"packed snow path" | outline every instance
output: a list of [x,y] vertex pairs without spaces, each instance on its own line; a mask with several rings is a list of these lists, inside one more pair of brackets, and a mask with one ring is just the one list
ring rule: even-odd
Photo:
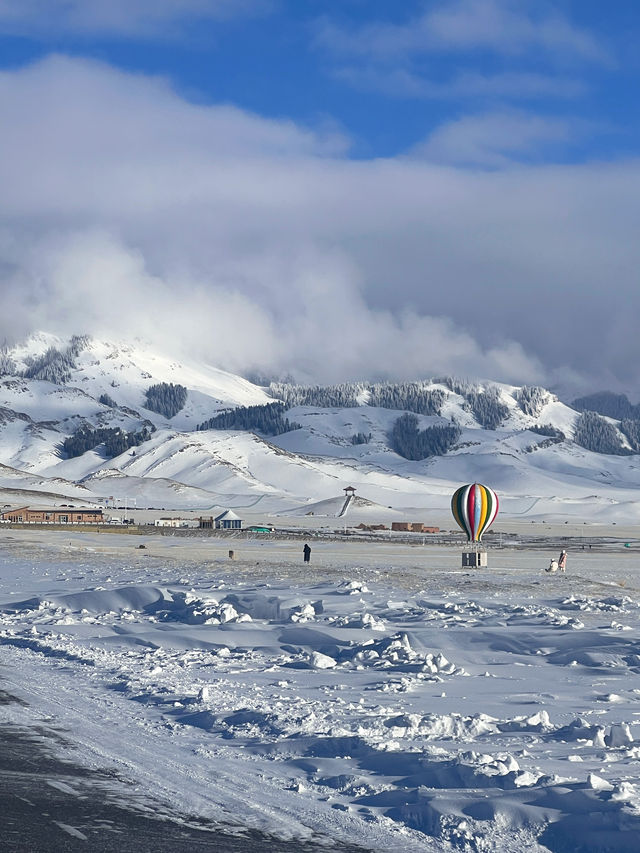
[[125,536],[41,535],[0,534],[0,657],[12,687],[50,720],[72,732],[79,756],[91,766],[113,766],[155,797],[204,818],[251,826],[289,838],[329,838],[393,851],[423,851],[456,848],[473,851],[636,851],[640,823],[640,729],[636,725],[640,680],[639,581],[635,554],[573,556],[567,576],[546,576],[540,552],[496,552],[489,570],[460,571],[457,551],[399,546],[394,553],[374,546],[315,543],[311,570],[301,565],[298,542],[288,546],[246,542],[237,563],[225,561],[220,543],[148,538],[143,553]]
[[340,518],[345,516],[348,510],[350,505],[354,499],[354,495],[348,495],[345,499],[344,503],[337,517]]

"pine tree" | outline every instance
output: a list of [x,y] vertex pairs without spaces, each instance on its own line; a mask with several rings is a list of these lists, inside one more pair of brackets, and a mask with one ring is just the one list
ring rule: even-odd
[[30,357],[25,360],[27,365],[23,373],[25,378],[47,381],[57,384],[65,384],[71,377],[71,370],[76,366],[72,356],[66,352],[61,352],[52,346],[43,355],[34,358]]
[[543,388],[538,386],[524,386],[515,392],[515,398],[525,414],[533,416],[538,416],[544,407],[551,399],[550,393]]
[[545,424],[541,425],[534,425],[528,428],[528,430],[544,436],[556,438],[560,441],[564,440],[566,437],[564,433],[559,429],[550,424]]
[[601,391],[575,400],[571,405],[578,411],[590,411],[619,420],[640,418],[640,406],[634,406],[630,402],[625,394],[618,394],[608,391]]
[[367,434],[359,432],[351,436],[351,444],[354,445],[368,444],[371,441],[372,435],[371,433]]
[[581,446],[593,452],[616,455],[625,455],[629,452],[623,448],[618,434],[614,426],[595,412],[585,411],[578,416],[574,428],[574,441]]
[[620,428],[627,439],[634,453],[640,453],[640,420],[627,418],[623,418],[620,424]]
[[442,456],[460,439],[461,429],[455,424],[440,425],[432,426],[420,431],[418,427],[418,417],[414,414],[405,413],[396,420],[390,435],[390,443],[393,450],[405,459],[416,461],[433,456]]
[[66,352],[73,360],[79,355],[81,351],[85,349],[91,340],[90,335],[73,335],[71,338]]
[[111,408],[118,408],[116,403],[108,394],[104,393],[99,396],[98,401],[100,403]]
[[198,430],[216,429],[221,430],[237,430],[254,431],[265,435],[276,436],[302,427],[300,424],[292,422],[283,417],[287,407],[281,401],[269,404],[236,408],[218,414],[198,426]]
[[286,383],[272,382],[269,386],[269,392],[271,396],[283,402],[287,409],[297,406],[311,406],[321,408],[350,408],[358,406],[358,396],[364,392],[365,385],[361,383],[346,383],[330,386],[315,385],[311,386],[305,386]]
[[440,389],[435,389],[428,387],[429,383],[425,382],[407,382],[405,383],[378,383],[369,386],[369,405],[389,409],[403,410],[424,415],[439,415],[446,397],[445,393]]
[[121,454],[131,447],[138,446],[150,439],[152,432],[156,429],[148,421],[138,432],[127,432],[119,428],[99,428],[95,429],[86,424],[79,428],[74,435],[65,439],[61,446],[67,458],[77,457],[104,444],[104,451],[107,458],[112,458]]
[[470,392],[474,390],[473,384],[466,380],[450,376],[435,378],[434,382],[445,385],[450,391],[464,397]]
[[486,429],[495,430],[502,422],[507,417],[509,412],[507,406],[500,401],[499,393],[494,387],[490,387],[483,391],[479,389],[467,392],[466,399],[477,422]]
[[17,371],[15,362],[10,353],[9,347],[6,341],[0,346],[0,376],[10,375],[16,375]]
[[175,416],[185,405],[187,398],[187,390],[184,386],[177,384],[163,382],[149,387],[145,393],[146,398],[145,407],[151,411],[155,412],[169,419]]

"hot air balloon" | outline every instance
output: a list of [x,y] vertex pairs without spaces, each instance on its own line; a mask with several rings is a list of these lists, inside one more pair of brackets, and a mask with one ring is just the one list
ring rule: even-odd
[[453,515],[457,523],[466,534],[469,542],[480,543],[483,534],[493,522],[497,516],[499,503],[496,493],[491,489],[481,484],[475,483],[458,488],[452,498],[451,506]]

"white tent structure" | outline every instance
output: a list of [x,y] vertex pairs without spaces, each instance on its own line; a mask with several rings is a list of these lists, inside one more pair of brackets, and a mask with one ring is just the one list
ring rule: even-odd
[[242,529],[242,521],[238,515],[231,510],[226,510],[214,519],[216,529]]

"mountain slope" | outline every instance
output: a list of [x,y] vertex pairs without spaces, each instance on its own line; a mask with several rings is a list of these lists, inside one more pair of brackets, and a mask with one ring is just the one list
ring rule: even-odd
[[[387,386],[361,385],[301,393],[296,387],[279,386],[293,400],[350,400],[357,405],[291,405],[285,416],[301,428],[273,437],[231,430],[196,430],[197,426],[220,410],[275,402],[266,389],[214,367],[174,360],[142,345],[77,338],[67,341],[41,333],[4,354],[12,373],[0,377],[0,465],[0,487],[101,501],[110,496],[135,499],[139,506],[207,508],[214,506],[257,507],[271,512],[298,509],[301,514],[324,500],[331,508],[347,484],[355,487],[361,497],[394,510],[446,508],[453,489],[463,482],[484,481],[501,494],[503,513],[572,515],[623,512],[635,518],[635,492],[640,484],[640,458],[632,455],[605,456],[583,449],[571,440],[580,414],[543,389],[518,388],[489,382],[476,386],[449,380]],[[390,446],[389,433],[404,410],[403,401],[416,401],[439,414],[415,414],[416,431],[454,425],[458,438],[446,454],[413,461],[400,457]],[[110,458],[102,442],[73,458],[64,451],[62,442],[83,427],[133,434],[145,429],[151,437]],[[146,389],[163,382],[185,387],[187,401],[171,419],[146,408]],[[625,440],[616,421],[607,418],[624,454]],[[398,408],[366,405],[375,399]],[[491,419],[496,429],[482,428]]]

